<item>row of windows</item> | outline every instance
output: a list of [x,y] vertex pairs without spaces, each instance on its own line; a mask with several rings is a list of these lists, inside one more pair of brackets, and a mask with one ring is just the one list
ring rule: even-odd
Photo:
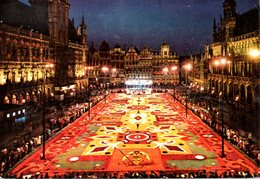
[[23,47],[10,46],[6,46],[5,50],[0,44],[0,56],[4,56],[8,59],[6,60],[13,59],[17,59],[21,58],[21,59],[25,58],[29,58],[30,56],[30,52],[32,57],[41,58],[39,57],[48,58],[50,57],[50,52],[48,48],[44,49],[37,48]]
[[27,71],[23,73],[21,72],[5,72],[3,77],[4,77],[5,80],[6,78],[6,82],[10,82],[14,83],[17,82],[34,81],[41,79],[45,78],[44,77],[44,74],[47,78],[53,75],[50,74],[52,74],[51,72],[47,72],[45,73],[41,71],[33,71],[29,72]]

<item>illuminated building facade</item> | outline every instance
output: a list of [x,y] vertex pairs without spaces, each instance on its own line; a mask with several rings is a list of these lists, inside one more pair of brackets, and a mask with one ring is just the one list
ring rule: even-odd
[[[110,49],[108,42],[103,41],[98,51],[92,45],[89,50],[89,65],[93,67],[92,74],[93,80],[90,82],[97,84],[95,79],[98,78],[101,83],[105,80],[102,79],[105,77],[107,82],[116,85],[123,85],[126,81],[131,80],[139,81],[142,80],[144,81],[149,80],[153,81],[154,85],[179,84],[179,58],[175,53],[171,52],[169,44],[163,42],[160,48],[160,52],[154,52],[151,48],[143,47],[140,52],[137,48],[131,47],[126,50],[117,45],[113,48]],[[108,67],[110,71],[105,74],[101,70],[104,66]],[[167,72],[163,71],[164,68],[168,68]],[[177,68],[173,70],[173,66]]]
[[[174,53],[170,51],[170,47],[167,43],[163,43],[160,48],[160,53],[151,51],[152,49],[144,47],[141,51],[139,55],[134,48],[130,48],[127,53],[125,57],[125,81],[133,79],[138,80],[151,80],[154,85],[169,84],[175,84],[179,83],[179,74],[176,68],[175,71],[171,70],[173,66],[179,67],[179,60],[178,56]],[[162,70],[165,68],[168,68],[167,72]]]
[[[212,94],[218,95],[222,95],[222,91],[225,98],[226,99],[239,103],[241,107],[248,108],[256,107],[259,102],[260,90],[259,61],[260,63],[259,50],[259,6],[240,15],[236,13],[236,0],[225,0],[223,5],[224,9],[224,18],[221,17],[218,24],[214,19],[213,32],[213,43],[211,44],[212,52],[212,58],[209,67],[210,72],[208,77],[210,90]],[[224,60],[222,64],[214,63],[218,60]]]
[[17,1],[7,1],[5,0],[0,2],[0,63],[0,104],[22,104],[28,101],[34,101],[39,102],[44,95],[45,100],[63,99],[67,96],[73,96],[76,92],[80,92],[88,83],[85,70],[87,57],[87,42],[86,25],[83,17],[82,22],[78,28],[75,28],[73,20],[69,20],[69,11],[70,5],[68,0],[55,1],[35,0],[30,0],[30,6]]

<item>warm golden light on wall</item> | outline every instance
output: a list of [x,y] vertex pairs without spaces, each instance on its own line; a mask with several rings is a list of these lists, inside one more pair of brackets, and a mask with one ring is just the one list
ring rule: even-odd
[[168,73],[169,70],[168,67],[164,67],[163,70],[164,73]]
[[257,49],[252,49],[249,51],[249,55],[254,58],[256,58],[260,56],[260,51]]

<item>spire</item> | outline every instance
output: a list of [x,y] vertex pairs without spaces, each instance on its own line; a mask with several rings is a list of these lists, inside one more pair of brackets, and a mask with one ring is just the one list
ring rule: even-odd
[[216,19],[214,17],[213,28],[213,32],[216,32],[217,28],[216,23]]
[[86,26],[85,21],[84,15],[83,14],[82,19],[81,25],[84,26],[82,25]]
[[87,36],[86,29],[87,29],[85,21],[84,15],[83,13],[82,20],[80,27],[81,25],[81,44],[86,45],[87,43]]
[[218,23],[217,26],[218,32],[220,32],[221,28],[220,23]]
[[75,22],[73,17],[72,19],[72,24],[74,28],[75,26]]

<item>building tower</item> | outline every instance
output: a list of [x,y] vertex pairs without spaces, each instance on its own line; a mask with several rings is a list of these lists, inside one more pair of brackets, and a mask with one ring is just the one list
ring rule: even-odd
[[213,28],[213,42],[218,42],[219,38],[218,40],[218,35],[216,21],[214,17]]
[[82,16],[82,21],[80,27],[81,25],[80,32],[81,30],[80,34],[81,34],[80,40],[82,45],[86,45],[87,43],[87,38],[86,27],[87,29],[85,21],[84,16]]
[[232,18],[236,17],[236,1],[234,0],[225,0],[223,4],[224,12],[224,20],[228,20]]
[[236,22],[236,15],[237,17],[236,10],[236,1],[234,0],[225,0],[223,4],[224,12],[224,17],[222,21],[222,28],[223,36],[223,40],[228,41],[229,41],[229,38],[233,36],[234,32],[234,30]]
[[57,0],[53,1],[49,0],[29,0],[32,6],[36,11],[38,15],[38,19],[40,19],[48,23],[49,30],[49,34],[52,40],[56,42],[63,43],[65,44],[68,43],[68,29],[69,21],[68,23],[69,13],[69,6],[70,8],[69,0]]
[[170,55],[170,47],[168,43],[164,42],[163,44],[162,42],[161,49],[161,54],[162,58],[168,58]]

